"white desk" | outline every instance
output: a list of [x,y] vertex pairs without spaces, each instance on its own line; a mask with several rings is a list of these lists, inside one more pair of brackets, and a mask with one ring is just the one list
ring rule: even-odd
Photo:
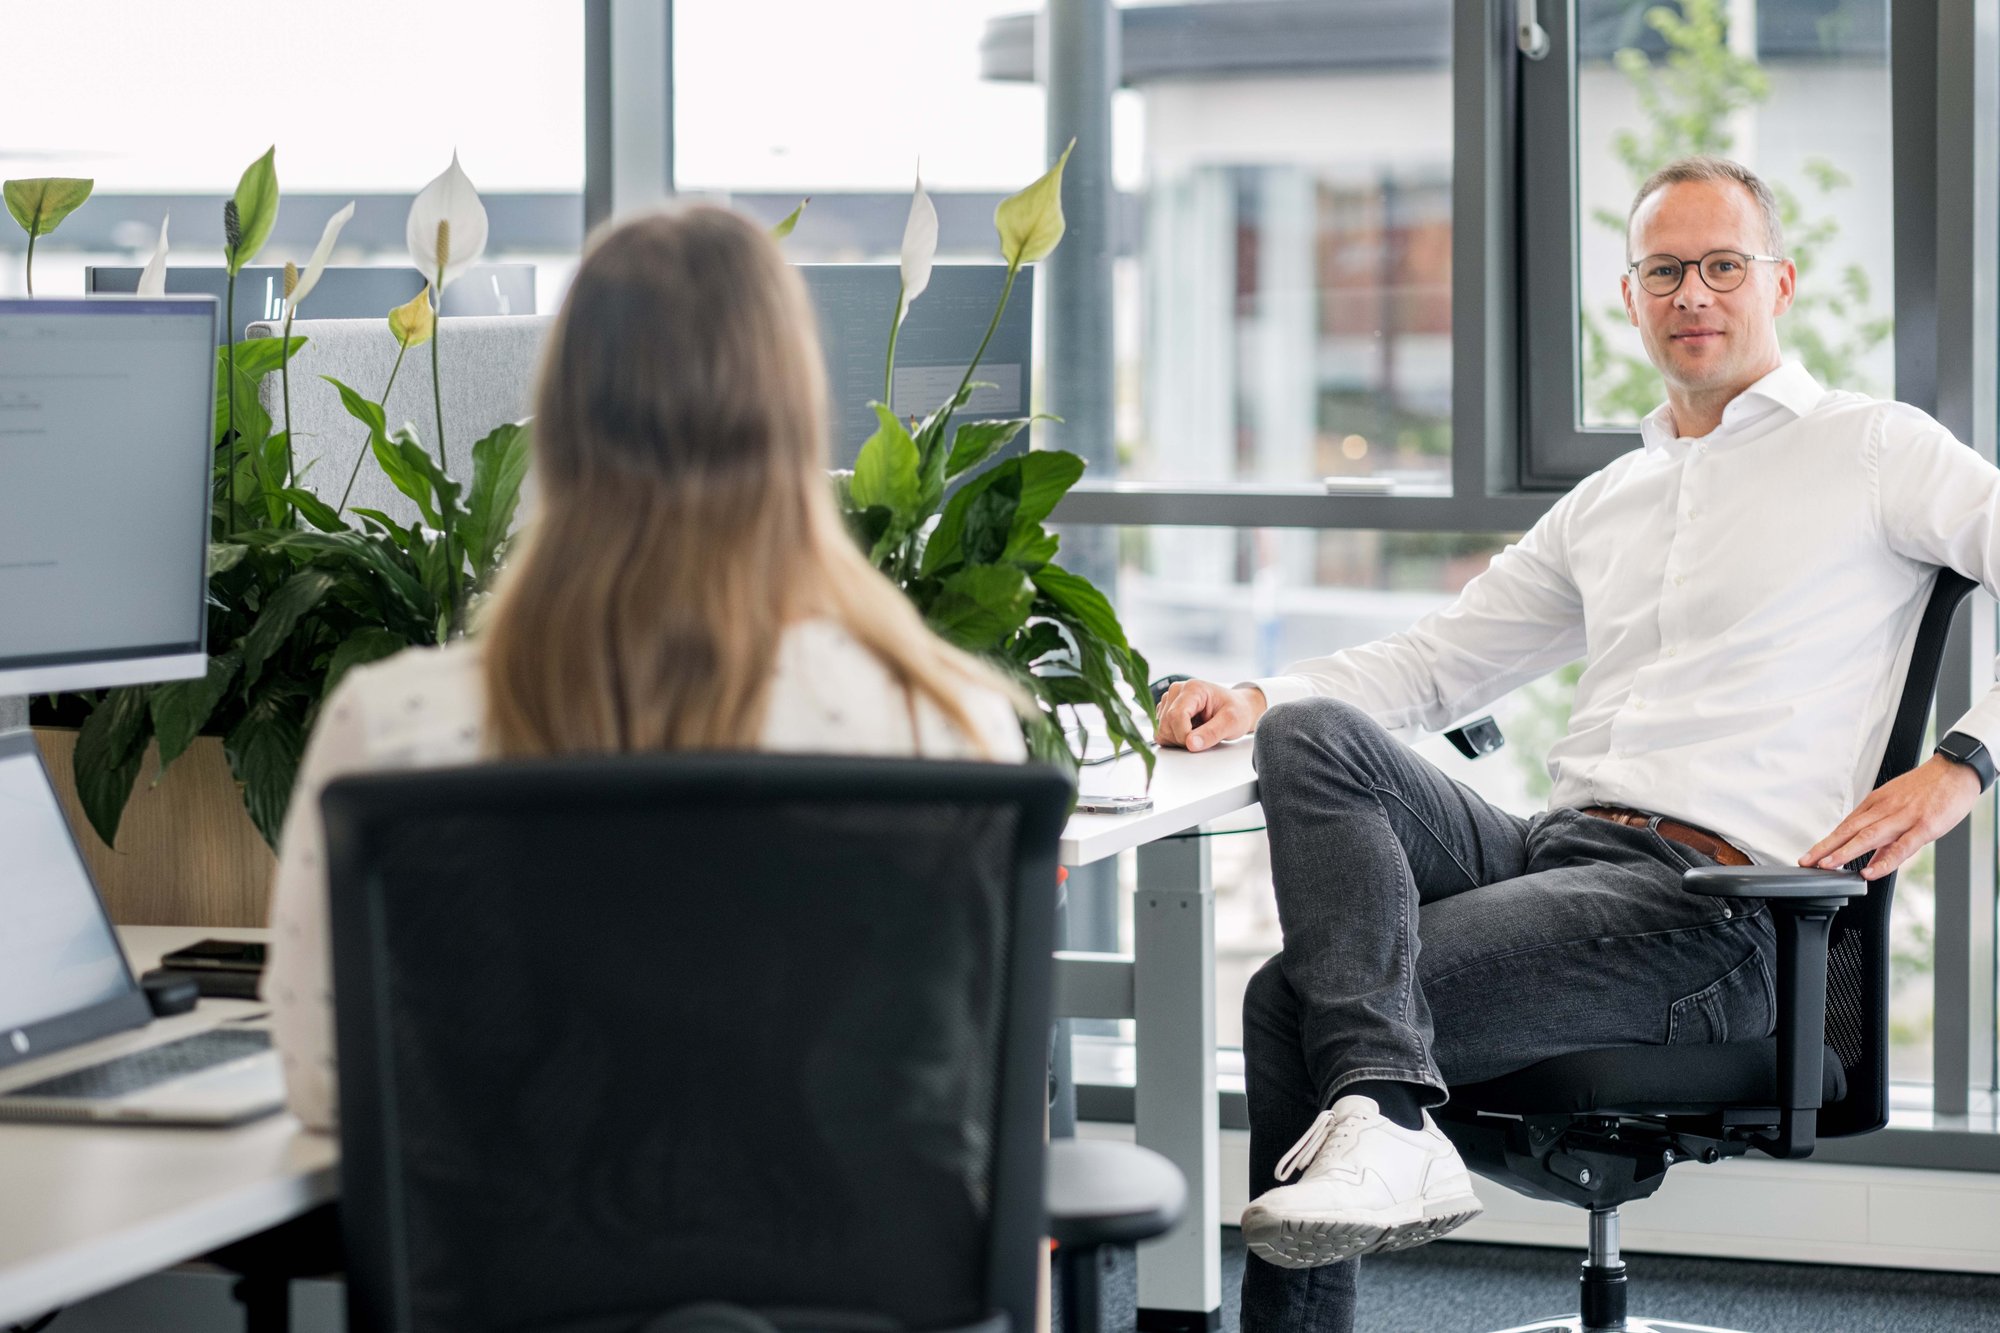
[[[285,1113],[229,1130],[0,1124],[0,1325],[15,1323],[125,1283],[301,1215],[337,1195],[337,1144],[331,1137],[308,1132]],[[263,939],[264,931],[165,927],[126,927],[120,932],[135,970],[156,966],[160,953],[204,937]],[[248,1012],[249,1001],[205,1001],[201,1003]]]
[[[1248,738],[1201,754],[1162,750],[1151,786],[1154,809],[1139,815],[1075,815],[1058,846],[1063,865],[1084,865],[1135,847],[1139,850],[1133,958],[1071,953],[1058,955],[1056,1013],[1068,1017],[1136,1019],[1135,1139],[1173,1160],[1187,1177],[1188,1203],[1181,1225],[1139,1252],[1139,1327],[1147,1333],[1205,1333],[1218,1327],[1221,1302],[1218,1151],[1219,1129],[1216,1081],[1214,903],[1208,839],[1174,837],[1253,805],[1259,798]],[[1120,794],[1144,791],[1144,765],[1129,756],[1112,765],[1083,770],[1082,787],[1089,794]]]

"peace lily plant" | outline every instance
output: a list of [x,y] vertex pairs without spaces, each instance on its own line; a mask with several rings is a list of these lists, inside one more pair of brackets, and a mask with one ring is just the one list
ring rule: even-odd
[[[347,671],[413,645],[438,645],[464,632],[468,607],[485,590],[503,559],[529,456],[525,423],[504,424],[473,446],[470,488],[447,475],[440,394],[434,394],[439,437],[435,459],[408,424],[389,430],[383,403],[333,380],[347,411],[366,428],[365,442],[336,507],[301,486],[290,424],[289,364],[307,339],[291,335],[292,320],[315,289],[354,205],[329,217],[303,270],[287,264],[284,336],[239,342],[235,336],[233,277],[258,256],[270,234],[280,201],[274,149],[249,166],[224,210],[229,336],[217,354],[215,458],[209,570],[209,668],[202,679],[35,701],[37,722],[81,722],[74,760],[79,798],[92,827],[111,845],[151,741],[158,743],[157,781],[201,733],[220,736],[252,822],[275,848],[307,736],[322,703]],[[436,379],[435,294],[482,255],[486,235],[485,210],[455,159],[417,198],[408,223],[412,257],[428,280],[414,300],[388,313],[387,328],[399,351],[381,399],[385,401],[409,349],[431,342]],[[405,525],[381,510],[347,507],[362,461],[371,461],[415,505],[420,521]],[[54,209],[34,201],[75,197],[59,191],[19,192],[41,235],[61,219]],[[257,385],[273,370],[280,373],[284,420],[275,424],[259,402]],[[140,290],[163,291],[168,236],[165,221]],[[11,211],[21,182],[6,186]]]
[[1146,659],[1130,644],[1109,600],[1087,580],[1054,563],[1060,542],[1043,524],[1086,467],[1080,456],[1059,450],[1025,452],[991,463],[1036,417],[953,423],[981,383],[974,378],[1023,266],[1045,259],[1065,235],[1059,188],[1072,143],[1046,174],[999,205],[994,220],[1007,271],[1002,293],[981,343],[952,397],[922,417],[901,418],[891,407],[897,334],[910,306],[929,286],[938,240],[936,210],[918,178],[902,243],[899,294],[892,321],[883,399],[873,405],[880,427],[862,446],[852,473],[836,474],[837,491],[852,532],[877,567],[900,584],[939,634],[988,661],[1035,696],[1042,711],[1025,724],[1031,753],[1042,759],[1071,764],[1083,759],[1065,744],[1060,708],[1096,707],[1114,744],[1140,752],[1150,774],[1153,709]]

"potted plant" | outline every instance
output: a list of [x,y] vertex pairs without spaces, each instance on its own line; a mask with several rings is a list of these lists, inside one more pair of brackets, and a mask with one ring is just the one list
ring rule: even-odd
[[[1036,698],[1041,712],[1024,723],[1031,754],[1072,767],[1085,757],[1066,743],[1059,710],[1096,709],[1113,744],[1136,750],[1151,773],[1154,715],[1146,659],[1131,645],[1108,599],[1086,579],[1055,563],[1060,541],[1043,524],[1085,470],[1085,460],[1064,450],[1031,451],[990,462],[1036,418],[955,422],[979,382],[974,377],[1022,266],[1045,259],[1065,234],[1059,188],[1069,149],[1044,176],[1000,204],[994,219],[1008,278],[982,343],[952,397],[921,418],[902,419],[884,402],[873,403],[880,427],[861,448],[853,472],[836,474],[837,492],[851,529],[878,568],[901,585],[939,634],[992,664]],[[927,287],[938,238],[936,213],[918,180],[902,251],[902,284],[891,333],[884,396],[893,382],[896,333],[909,306]]]
[[[529,456],[525,424],[505,424],[474,445],[471,488],[451,478],[443,465],[441,405],[435,460],[409,424],[390,431],[381,404],[337,383],[344,405],[369,433],[367,455],[414,504],[422,521],[406,525],[379,511],[335,506],[302,487],[287,421],[274,422],[258,401],[258,382],[274,371],[285,377],[303,338],[284,337],[237,343],[232,308],[228,340],[218,354],[213,518],[209,562],[209,668],[204,678],[36,701],[35,722],[77,724],[71,762],[75,800],[102,845],[88,849],[101,881],[121,879],[121,859],[107,854],[149,767],[153,786],[193,755],[224,760],[250,827],[267,848],[275,848],[303,749],[318,709],[346,671],[412,645],[441,643],[463,631],[469,606],[488,585],[502,558]],[[400,354],[435,338],[433,291],[478,259],[486,241],[484,209],[455,160],[412,207],[412,251],[431,287],[388,317]],[[274,152],[250,166],[225,209],[226,260],[231,280],[261,249],[279,207]],[[270,870],[269,852],[229,856],[247,880],[232,887],[203,923],[262,924]],[[287,293],[293,310],[311,293],[347,213],[333,217],[303,274],[287,265]],[[214,873],[200,848],[231,837],[210,827],[184,836],[183,874]],[[138,871],[155,898],[174,875],[155,845]],[[114,905],[121,921],[149,915],[140,903]]]

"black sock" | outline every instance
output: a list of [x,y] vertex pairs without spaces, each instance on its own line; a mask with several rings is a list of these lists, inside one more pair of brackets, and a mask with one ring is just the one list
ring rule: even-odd
[[1382,1115],[1404,1129],[1417,1130],[1422,1129],[1425,1100],[1428,1090],[1414,1084],[1384,1080],[1364,1080],[1350,1083],[1341,1088],[1335,1099],[1351,1095],[1367,1096],[1375,1101]]

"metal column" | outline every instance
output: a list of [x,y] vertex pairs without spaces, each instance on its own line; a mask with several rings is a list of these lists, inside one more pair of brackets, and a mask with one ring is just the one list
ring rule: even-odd
[[617,215],[664,201],[674,194],[673,0],[585,0],[585,163],[584,202],[586,231]]
[[1140,847],[1135,915],[1134,1009],[1136,1022],[1135,1138],[1138,1143],[1161,1153],[1180,1166],[1187,1178],[1187,1207],[1181,1223],[1164,1237],[1141,1248],[1138,1257],[1138,1329],[1143,1333],[1211,1333],[1219,1327],[1221,1301],[1218,1139],[1219,1115],[1216,1086],[1214,906],[1208,838],[1180,836]]

